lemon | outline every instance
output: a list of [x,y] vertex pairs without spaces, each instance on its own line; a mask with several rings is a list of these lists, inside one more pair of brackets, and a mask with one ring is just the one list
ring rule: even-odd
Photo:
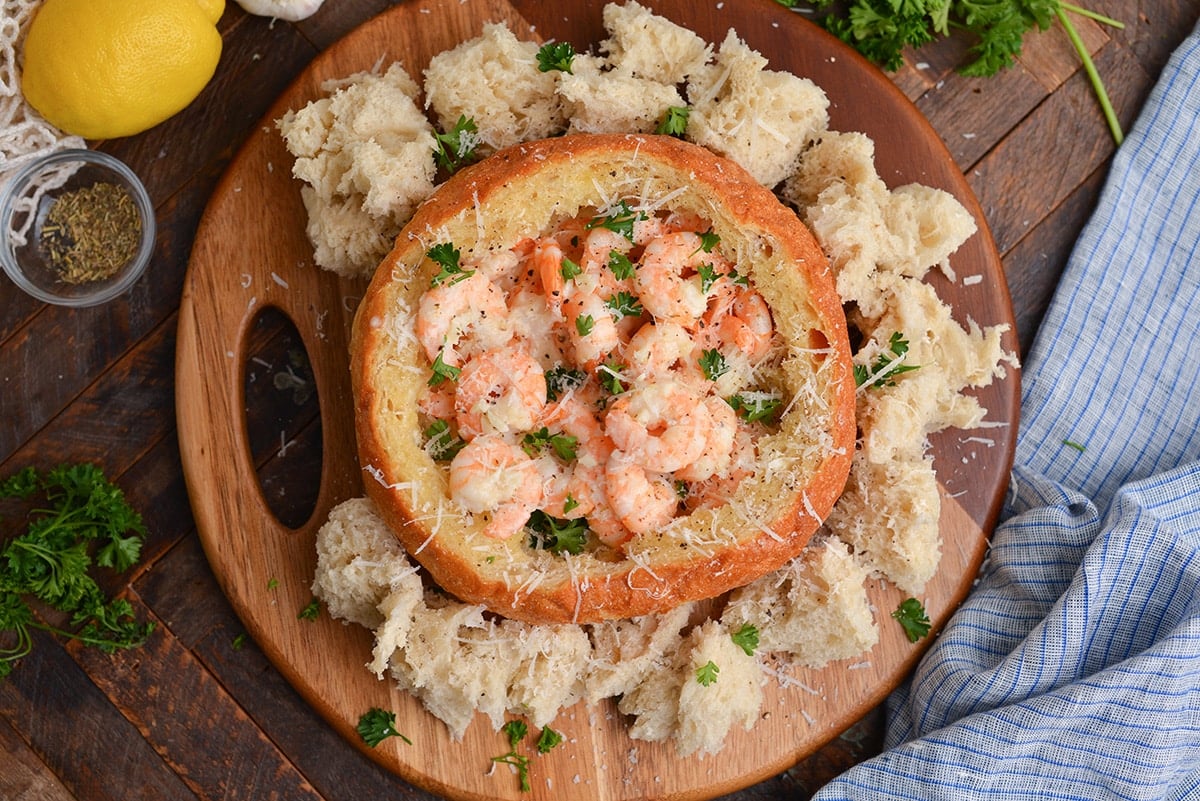
[[25,41],[22,91],[29,104],[60,130],[89,139],[105,139],[131,135],[149,129],[186,107],[212,78],[223,46],[215,24],[224,9],[224,0],[45,0],[29,27]]

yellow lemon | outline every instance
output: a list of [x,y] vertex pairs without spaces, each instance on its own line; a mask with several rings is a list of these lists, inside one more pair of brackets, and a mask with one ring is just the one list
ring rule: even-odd
[[152,127],[185,108],[212,78],[223,45],[215,24],[224,8],[224,0],[45,0],[29,27],[25,41],[22,90],[27,101],[52,124],[66,132],[92,140],[132,135]]

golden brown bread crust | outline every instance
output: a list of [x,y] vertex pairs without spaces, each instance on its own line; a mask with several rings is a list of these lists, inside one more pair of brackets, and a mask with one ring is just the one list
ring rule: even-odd
[[[699,147],[669,137],[617,134],[569,136],[516,145],[456,174],[420,207],[377,272],[357,312],[350,351],[359,452],[367,491],[409,552],[447,592],[506,616],[533,622],[587,622],[645,614],[695,599],[713,597],[778,568],[802,549],[843,490],[855,439],[854,386],[845,318],[827,261],[808,230],[793,213],[738,166]],[[412,333],[417,302],[438,268],[425,256],[431,245],[449,241],[468,255],[512,245],[584,210],[607,207],[623,198],[659,202],[674,210],[691,210],[710,220],[726,255],[747,272],[768,303],[789,353],[777,379],[789,392],[779,431],[759,440],[760,465],[724,508],[696,512],[662,530],[637,536],[626,545],[624,560],[600,553],[563,556],[531,548],[520,534],[503,541],[490,539],[450,500],[446,473],[425,453],[415,402],[428,374],[428,364]]]

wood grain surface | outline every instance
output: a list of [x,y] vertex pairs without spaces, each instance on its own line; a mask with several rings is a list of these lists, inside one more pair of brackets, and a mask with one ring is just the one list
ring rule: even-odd
[[[247,632],[217,582],[200,545],[183,477],[175,419],[175,352],[185,273],[201,216],[236,154],[257,131],[265,114],[311,62],[361,23],[396,4],[387,0],[337,0],[300,24],[248,16],[231,2],[219,24],[225,47],[215,79],[186,111],[142,135],[93,145],[126,160],[145,181],[156,206],[159,232],[152,268],[127,297],[101,308],[77,310],[42,306],[0,277],[0,476],[30,464],[46,467],[65,461],[93,460],[118,482],[145,517],[150,530],[142,565],[131,574],[104,578],[158,628],[146,648],[109,656],[39,633],[32,652],[0,686],[0,799],[87,799],[424,799],[433,797],[367,757],[320,716]],[[965,174],[998,245],[1013,302],[1020,348],[1027,351],[1071,247],[1099,192],[1114,148],[1071,47],[1059,29],[1028,37],[1019,65],[990,79],[968,79],[954,72],[969,42],[957,35],[909,54],[904,68],[887,76],[929,120]],[[287,366],[304,377],[301,340],[281,319],[268,313],[252,325],[244,399],[252,416],[249,457],[268,503],[294,525],[301,525],[316,503],[323,427],[316,396],[273,386],[273,377]],[[1126,22],[1120,31],[1076,20],[1124,124],[1130,125],[1169,54],[1194,26],[1200,11],[1192,0],[1098,1],[1088,7]],[[856,724],[795,766],[727,797],[739,801],[806,798],[836,774],[880,751],[885,714],[878,705]],[[0,510],[0,539],[20,525]],[[725,5],[760,6],[755,0],[726,0]]]
[[[397,711],[397,725],[416,745],[395,739],[366,752],[379,763],[425,789],[459,800],[523,796],[507,770],[491,771],[491,757],[505,751],[503,740],[480,714],[460,744],[452,741],[445,726],[406,693],[398,693],[363,669],[371,654],[368,632],[324,618],[312,624],[295,615],[311,598],[316,532],[333,504],[362,493],[353,435],[347,347],[348,325],[363,287],[313,268],[298,185],[284,168],[292,162],[272,121],[320,96],[323,83],[396,59],[417,75],[432,56],[480,33],[484,22],[503,20],[516,32],[572,41],[582,50],[600,41],[602,1],[572,0],[565,16],[531,4],[524,15],[496,0],[424,0],[394,8],[352,32],[316,60],[270,109],[217,186],[197,232],[180,313],[177,371],[177,399],[183,463],[200,538],[222,588],[258,645],[307,701],[353,744],[362,746],[353,728],[362,712],[375,707]],[[783,682],[767,682],[763,717],[750,732],[735,731],[718,758],[678,758],[672,746],[629,739],[627,722],[611,703],[567,709],[553,723],[567,743],[535,763],[531,798],[553,798],[567,785],[581,797],[709,799],[778,773],[846,729],[896,686],[923,649],[907,641],[898,625],[883,625],[880,643],[871,651],[820,670],[787,670]],[[971,286],[940,281],[940,290],[961,320],[1012,325],[1012,314],[998,256],[967,184],[933,129],[891,82],[828,34],[774,4],[716,10],[668,1],[658,11],[717,43],[731,26],[778,67],[814,79],[830,97],[835,130],[863,130],[875,140],[878,168],[894,186],[917,180],[953,192],[976,213],[981,231],[955,257],[955,270],[982,280]],[[324,461],[314,515],[296,529],[277,522],[259,487],[241,411],[250,330],[264,308],[276,308],[290,319],[306,349],[320,403]],[[980,448],[972,431],[939,437],[933,451],[943,487],[943,563],[922,597],[937,628],[970,587],[1004,490],[1016,426],[1018,380],[1012,373],[981,395],[989,413],[991,447]],[[874,609],[894,609],[903,597],[896,589],[876,581],[870,593]],[[569,30],[554,22],[570,18]]]

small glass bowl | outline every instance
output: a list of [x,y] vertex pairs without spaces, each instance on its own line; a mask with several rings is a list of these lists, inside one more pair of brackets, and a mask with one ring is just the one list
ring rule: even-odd
[[[88,149],[64,149],[41,156],[18,171],[0,189],[0,263],[13,282],[27,293],[44,302],[73,307],[94,306],[108,301],[127,291],[146,269],[154,248],[156,229],[154,210],[143,184],[128,166],[108,154]],[[101,183],[111,183],[123,188],[131,198],[140,221],[140,237],[135,251],[125,264],[108,277],[76,283],[63,281],[42,242],[42,228],[56,199],[67,193]]]

